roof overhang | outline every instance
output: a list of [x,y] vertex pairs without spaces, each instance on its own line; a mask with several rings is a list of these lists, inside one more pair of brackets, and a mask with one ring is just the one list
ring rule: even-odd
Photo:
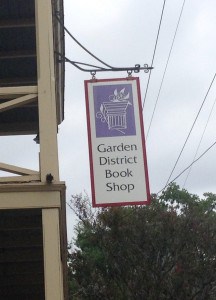
[[[35,0],[1,0],[0,3],[0,88],[0,105],[13,99],[16,95],[1,95],[1,88],[7,88],[37,86],[37,62],[36,39],[35,16]],[[55,17],[56,12],[60,14],[63,21],[63,0],[52,0],[53,18],[54,55],[54,60],[56,92],[57,123],[60,124],[64,118],[64,93],[65,71],[64,61],[59,61],[59,53],[64,56],[65,50],[64,29],[59,23]],[[0,135],[23,134],[32,134],[38,132],[38,110],[37,99],[34,102],[2,112],[0,110]]]

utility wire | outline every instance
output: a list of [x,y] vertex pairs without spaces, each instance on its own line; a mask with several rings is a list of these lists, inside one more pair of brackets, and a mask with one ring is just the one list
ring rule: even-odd
[[[193,162],[180,173],[171,181],[165,186],[156,194],[157,196],[162,192],[170,185],[176,180],[190,168],[197,162],[212,148],[216,145],[216,140],[212,145],[207,148],[197,159],[193,160]],[[132,213],[132,212],[130,211],[127,215],[122,218],[127,217]]]
[[185,3],[186,0],[184,0],[183,3],[180,14],[178,20],[174,35],[171,46],[168,57],[165,68],[162,79],[159,90],[155,104],[151,118],[149,126],[147,132],[146,139],[147,141],[148,137],[151,127],[152,123],[155,113],[157,106],[161,91],[165,77],[168,66],[172,51],[174,43],[177,33],[179,26],[183,11]]
[[216,75],[216,73],[215,73],[209,87],[202,103],[197,114],[190,130],[185,141],[181,150],[175,163],[167,181],[165,185],[165,187],[167,186],[172,175],[180,158],[185,147],[189,138],[194,127],[200,113],[206,100],[213,83],[215,79]]
[[[158,42],[159,36],[160,31],[163,17],[164,10],[166,2],[166,0],[164,0],[164,1],[161,14],[158,30],[155,44],[153,55],[151,63],[151,67],[153,66],[156,50]],[[150,79],[151,75],[151,69],[149,73],[149,74],[146,88],[143,102],[142,107],[142,111],[144,108],[144,107],[146,99],[149,86]]]
[[60,24],[71,38],[85,51],[95,59],[104,65],[110,68],[114,68],[113,67],[106,63],[104,61],[100,59],[92,53],[77,40],[65,26],[63,21],[59,18],[58,14],[56,12],[55,16],[56,18]]
[[[214,108],[216,103],[216,97],[215,99],[210,112],[205,126],[201,137],[198,145],[194,156],[193,161],[194,162],[196,158],[201,144],[205,133],[210,119]],[[183,188],[185,188],[186,183],[191,172],[192,166],[192,164],[188,171],[187,175],[184,181]]]
[[165,189],[172,183],[177,179],[186,171],[195,163],[201,159],[212,147],[216,145],[216,141],[209,147],[196,159],[186,168],[178,175],[171,181],[166,185],[165,184],[164,188],[160,190],[157,194],[157,195],[159,194]]

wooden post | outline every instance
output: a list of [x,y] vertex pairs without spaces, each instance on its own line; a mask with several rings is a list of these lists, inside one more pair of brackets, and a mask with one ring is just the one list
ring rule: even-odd
[[63,290],[62,269],[60,247],[59,223],[59,213],[58,209],[43,209],[42,212],[43,229],[44,249],[44,264],[45,286],[45,290],[46,300],[63,300]]
[[37,51],[38,77],[38,98],[39,120],[40,153],[40,159],[41,181],[45,183],[47,174],[52,174],[54,181],[59,181],[58,160],[57,135],[57,117],[56,110],[55,87],[54,64],[53,36],[52,23],[52,6],[51,0],[35,0],[36,26]]

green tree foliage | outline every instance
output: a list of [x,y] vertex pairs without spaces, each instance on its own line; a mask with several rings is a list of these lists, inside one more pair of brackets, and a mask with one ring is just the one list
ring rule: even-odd
[[155,300],[170,299],[181,300],[216,299],[216,195],[209,193],[204,194],[204,200],[184,190],[180,190],[176,184],[172,184],[160,197],[152,195],[152,204],[148,206],[120,207],[92,210],[87,196],[77,195],[71,198],[71,205],[79,219],[76,229],[77,236],[71,245],[68,264],[69,268],[70,299],[115,299],[119,300],[132,299]]

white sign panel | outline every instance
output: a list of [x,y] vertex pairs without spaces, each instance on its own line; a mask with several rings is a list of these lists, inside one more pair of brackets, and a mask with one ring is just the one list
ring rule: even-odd
[[150,197],[147,168],[142,112],[139,82],[138,78],[95,80],[85,81],[87,121],[88,129],[89,149],[91,180],[93,206],[109,206],[150,204]]

